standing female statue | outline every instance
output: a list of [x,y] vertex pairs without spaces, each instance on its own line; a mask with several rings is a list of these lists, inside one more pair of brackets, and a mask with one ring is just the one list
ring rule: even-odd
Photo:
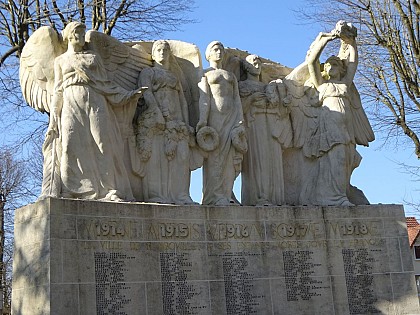
[[[359,165],[361,158],[356,149],[356,144],[368,145],[368,141],[374,141],[374,135],[360,102],[360,98],[353,83],[358,63],[358,55],[356,41],[357,29],[350,24],[340,21],[331,33],[320,33],[312,45],[308,53],[306,61],[312,83],[319,93],[319,101],[322,107],[318,117],[317,127],[303,148],[305,156],[317,160],[316,166],[305,185],[300,198],[301,204],[330,205],[352,205],[348,198],[350,187],[350,177],[353,170]],[[319,58],[326,45],[336,38],[341,38],[341,48],[339,57],[333,56],[327,59],[321,72]]]
[[140,97],[141,90],[128,91],[121,88],[109,81],[100,57],[93,52],[84,50],[86,26],[78,22],[71,22],[64,28],[63,39],[68,42],[68,48],[66,52],[55,59],[54,67],[55,89],[52,106],[52,121],[56,121],[60,135],[60,151],[61,196],[86,199],[125,200],[133,200],[131,189],[121,153],[123,149],[120,135],[112,106],[122,106],[133,98]]
[[[99,55],[93,51],[86,50],[85,25],[79,22],[70,22],[63,31],[63,42],[51,28],[44,27],[32,35],[22,55],[21,66],[21,83],[24,96],[34,108],[50,113],[50,123],[43,149],[44,155],[44,174],[41,198],[51,196],[73,198],[107,200],[111,201],[132,200],[133,196],[123,161],[123,146],[113,107],[121,106],[140,97],[143,89],[129,91],[109,80],[106,70]],[[35,74],[46,74],[46,79],[41,80]],[[51,70],[51,60],[56,55],[52,72]],[[65,43],[68,50],[62,54]]]
[[176,62],[171,52],[170,46],[167,41],[160,40],[155,42],[152,47],[152,57],[155,66],[143,70],[140,75],[140,86],[149,87],[143,96],[148,109],[142,114],[139,120],[140,133],[143,135],[141,148],[143,160],[146,164],[146,169],[142,184],[144,201],[149,202],[184,204],[194,204],[189,194],[190,174],[190,156],[189,141],[190,135],[194,130],[189,124],[188,107],[180,80],[172,70]]
[[202,203],[206,205],[227,205],[235,203],[232,194],[233,184],[240,171],[243,154],[247,150],[244,130],[242,124],[243,116],[237,80],[234,74],[221,68],[224,55],[224,46],[219,41],[213,41],[207,47],[205,55],[210,64],[210,68],[206,69],[203,78],[199,84],[200,92],[200,117],[196,128],[198,141],[209,136],[213,138],[215,146],[211,148],[207,148],[208,154],[204,161],[203,170],[203,198]]
[[284,203],[283,161],[282,157],[283,145],[289,146],[292,139],[292,133],[287,108],[283,106],[283,100],[286,96],[285,89],[282,94],[271,97],[273,93],[279,93],[278,87],[282,86],[280,82],[273,82],[266,84],[260,81],[262,63],[260,57],[253,55],[248,55],[244,63],[247,79],[239,82],[239,89],[244,113],[246,134],[248,141],[248,151],[244,156],[242,175],[242,189],[241,202],[245,205],[280,205]]

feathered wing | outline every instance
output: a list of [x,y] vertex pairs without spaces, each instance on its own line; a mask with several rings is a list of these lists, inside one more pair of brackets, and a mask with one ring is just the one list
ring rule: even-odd
[[51,27],[45,26],[40,28],[32,34],[23,49],[20,61],[20,70],[19,74],[21,87],[24,99],[30,106],[39,111],[49,113],[50,111],[50,105],[53,93],[54,85],[54,59],[58,56],[65,52],[65,47],[59,34]]
[[[266,93],[268,98],[274,101],[274,98],[278,99],[275,103],[282,100],[278,98],[284,97],[276,87],[284,83],[278,82],[280,79],[284,79],[287,75],[291,73],[292,69],[270,60],[259,56],[262,62],[261,69],[260,81],[267,84]],[[224,69],[234,73],[238,80],[241,81],[246,80],[246,70],[244,65],[245,59],[251,53],[242,50],[230,48],[225,48],[225,54],[223,66]],[[273,126],[275,129],[274,133],[276,138],[280,141],[284,148],[292,146],[293,133],[288,110],[281,104],[279,110],[280,117],[276,126]]]
[[151,56],[144,50],[139,47],[131,47],[131,44],[125,44],[114,38],[103,33],[91,30],[86,33],[86,38],[87,48],[93,51],[100,56],[108,75],[108,79],[127,90],[133,90],[137,88],[139,73],[143,68],[152,66]]
[[[181,83],[188,108],[188,115],[189,125],[195,129],[196,126],[199,120],[199,91],[198,84],[202,78],[203,72],[201,55],[197,46],[193,44],[175,40],[168,40],[172,53],[175,57],[175,61],[171,65],[171,69],[177,76],[181,82]],[[190,138],[190,170],[194,170],[203,165],[203,155],[196,144],[195,136],[191,135]]]
[[[297,67],[283,80],[286,84],[291,102],[291,111],[294,135],[294,146],[300,148],[305,144],[305,140],[309,138],[311,134],[317,127],[317,118],[319,110],[317,102],[319,102],[317,90],[311,85],[309,73],[306,63],[303,63]],[[351,108],[350,106],[351,124],[347,127],[350,129],[350,133],[354,135],[355,140],[357,144],[368,146],[368,143],[375,139],[373,131],[365,112],[362,106],[360,96],[354,84],[352,84],[349,93]]]
[[[360,95],[354,83],[352,83],[348,92],[350,100],[350,113],[352,117],[351,122],[350,130],[354,136],[356,144],[367,146],[371,142],[375,139],[374,133],[371,126],[369,122],[366,114],[362,106]],[[340,50],[338,56],[342,60],[347,64],[349,56],[346,47],[349,45],[342,41],[341,42]]]
[[316,89],[310,85],[309,77],[310,78],[308,67],[305,62],[298,66],[289,74],[283,80],[287,88],[288,98],[291,115],[292,125],[294,138],[293,139],[294,144],[292,145],[296,148],[302,148],[312,132],[316,127],[319,108],[316,107],[318,101],[318,97]]
[[198,84],[200,81],[203,74],[203,69],[201,60],[201,55],[197,46],[193,44],[175,40],[168,40],[173,54],[176,58],[176,63],[173,64],[171,68],[176,73],[182,84],[183,90],[188,106],[189,122],[190,126],[195,127],[199,119],[199,95]]
[[[50,108],[54,91],[54,62],[55,58],[65,52],[65,46],[59,34],[51,27],[44,26],[35,31],[31,36],[23,49],[20,61],[20,82],[22,91],[24,98],[29,105],[40,112],[50,113]],[[61,186],[60,173],[60,138],[58,133],[59,127],[55,121],[51,120],[43,146],[44,163],[43,164],[43,177],[41,198],[49,196],[58,197],[60,193]]]
[[352,124],[351,128],[353,129],[354,137],[357,144],[361,145],[368,146],[370,141],[371,142],[375,140],[374,133],[371,126],[369,122],[366,114],[362,106],[360,96],[354,83],[350,87],[349,93],[351,106],[350,106],[352,118]]
[[[243,65],[243,61],[250,53],[246,51],[234,48],[225,48],[225,56],[223,64],[223,68],[228,71],[233,72],[239,81],[246,80],[246,74],[245,69]],[[259,56],[262,62],[261,82],[268,83],[274,80],[282,79],[288,75],[292,70],[292,69],[263,57]]]

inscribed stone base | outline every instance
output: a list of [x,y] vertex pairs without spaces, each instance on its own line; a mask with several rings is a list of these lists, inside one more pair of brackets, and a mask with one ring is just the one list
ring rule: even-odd
[[196,314],[201,315],[264,314],[324,314],[420,314],[408,241],[403,208],[398,205],[377,205],[350,207],[221,207],[157,205],[137,203],[113,203],[59,199],[47,199],[17,210],[15,217],[15,246],[12,307],[14,315],[105,315],[112,314],[129,315]]

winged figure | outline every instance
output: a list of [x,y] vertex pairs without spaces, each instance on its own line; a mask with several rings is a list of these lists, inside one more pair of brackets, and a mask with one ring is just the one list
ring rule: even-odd
[[[303,146],[303,153],[306,158],[313,162],[310,173],[303,184],[300,196],[300,203],[320,205],[350,205],[364,203],[368,203],[362,192],[357,190],[349,184],[352,171],[360,164],[361,158],[356,149],[356,145],[368,146],[369,142],[374,141],[374,134],[360,101],[360,97],[353,82],[358,62],[358,56],[356,40],[357,30],[352,24],[339,20],[334,30],[329,33],[320,33],[311,46],[305,61],[308,70],[310,85],[316,92],[320,107],[315,121],[315,128],[310,129],[310,134]],[[336,39],[341,39],[341,47],[338,56],[330,56],[322,66],[318,59],[327,44]]]
[[41,27],[32,35],[23,49],[20,67],[20,80],[24,99],[35,109],[49,114],[50,121],[43,147],[44,161],[44,173],[41,197],[60,197],[109,200],[111,201],[132,200],[133,196],[124,161],[124,146],[120,130],[128,116],[118,118],[114,110],[123,108],[134,113],[137,101],[145,89],[136,87],[139,73],[143,68],[151,66],[151,61],[143,51],[129,47],[109,36],[93,31],[86,32],[86,26],[79,22],[70,22],[60,35],[50,27]]
[[[361,158],[356,149],[356,145],[365,145],[374,140],[374,134],[361,104],[360,96],[353,82],[354,74],[357,67],[357,49],[355,39],[357,31],[351,24],[340,21],[332,32],[327,34],[320,34],[308,51],[306,60],[293,70],[288,69],[268,60],[259,59],[250,63],[246,59],[251,57],[248,52],[232,49],[226,49],[225,67],[237,76],[241,90],[242,103],[244,107],[244,117],[247,124],[249,150],[244,159],[242,177],[242,201],[246,204],[271,204],[275,203],[329,205],[367,204],[368,202],[362,191],[350,185],[350,177],[353,170],[359,165]],[[285,111],[276,124],[271,124],[279,129],[279,139],[282,144],[284,189],[279,181],[274,184],[270,175],[263,175],[264,179],[257,180],[270,161],[261,162],[258,158],[258,152],[263,152],[264,137],[255,137],[262,129],[260,121],[258,129],[249,127],[257,120],[256,109],[249,111],[255,107],[260,109],[270,103],[267,98],[271,97],[271,104],[278,95],[284,94],[286,90],[286,97],[280,97]],[[326,44],[335,39],[341,39],[340,51],[337,57],[330,58],[323,64],[319,63],[319,58]],[[258,82],[252,82],[247,79],[258,69],[259,77],[255,76]],[[275,190],[264,189],[264,183],[269,183],[266,188],[278,186]],[[266,159],[277,149],[261,156]],[[277,193],[284,190],[284,198]],[[266,196],[278,194],[270,200]],[[275,153],[276,158],[281,159],[281,154]],[[270,83],[263,89],[264,83]],[[276,175],[277,180],[282,175]],[[252,86],[256,92],[252,93]],[[282,80],[273,80],[277,77]]]

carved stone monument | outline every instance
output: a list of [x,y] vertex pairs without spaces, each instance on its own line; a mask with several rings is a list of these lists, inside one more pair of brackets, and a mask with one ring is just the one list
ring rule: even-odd
[[16,212],[13,296],[13,314],[27,314],[82,315],[89,314],[152,315],[173,314],[228,315],[245,314],[276,315],[303,314],[347,315],[360,314],[419,314],[419,308],[403,209],[395,205],[381,205],[346,207],[246,207],[168,206],[134,203],[116,203],[59,199],[47,199],[20,209]]
[[218,144],[214,149],[208,152],[208,156],[205,158],[203,168],[203,204],[222,205],[236,204],[236,201],[232,197],[232,192],[234,181],[240,172],[243,155],[247,150],[247,145],[242,124],[243,120],[243,115],[242,106],[239,94],[237,79],[233,73],[225,70],[222,65],[225,55],[225,50],[223,44],[217,41],[213,41],[207,47],[205,55],[210,64],[210,68],[206,69],[199,85],[200,91],[200,118],[196,128],[199,133],[202,127],[209,127],[217,134]]
[[[334,314],[341,315],[372,314],[417,314],[419,309],[403,209],[395,205],[370,205],[362,191],[350,185],[351,174],[361,161],[355,145],[367,145],[375,138],[353,82],[358,60],[356,39],[357,31],[350,23],[339,21],[332,32],[320,34],[311,46],[304,62],[294,70],[244,51],[226,48],[218,41],[211,42],[204,53],[211,66],[203,72],[200,53],[195,45],[176,41],[123,43],[106,35],[86,29],[82,23],[72,22],[65,27],[62,37],[49,27],[40,28],[31,36],[22,53],[20,78],[24,97],[31,106],[51,116],[44,146],[44,173],[42,195],[36,203],[17,210],[15,216],[15,242],[12,311],[14,315],[112,315],[135,315]],[[195,205],[189,195],[190,171],[202,166],[203,170],[203,206]],[[326,45],[335,40],[341,40],[340,53],[321,64],[319,58]],[[243,172],[242,207],[232,192],[233,182]]]

